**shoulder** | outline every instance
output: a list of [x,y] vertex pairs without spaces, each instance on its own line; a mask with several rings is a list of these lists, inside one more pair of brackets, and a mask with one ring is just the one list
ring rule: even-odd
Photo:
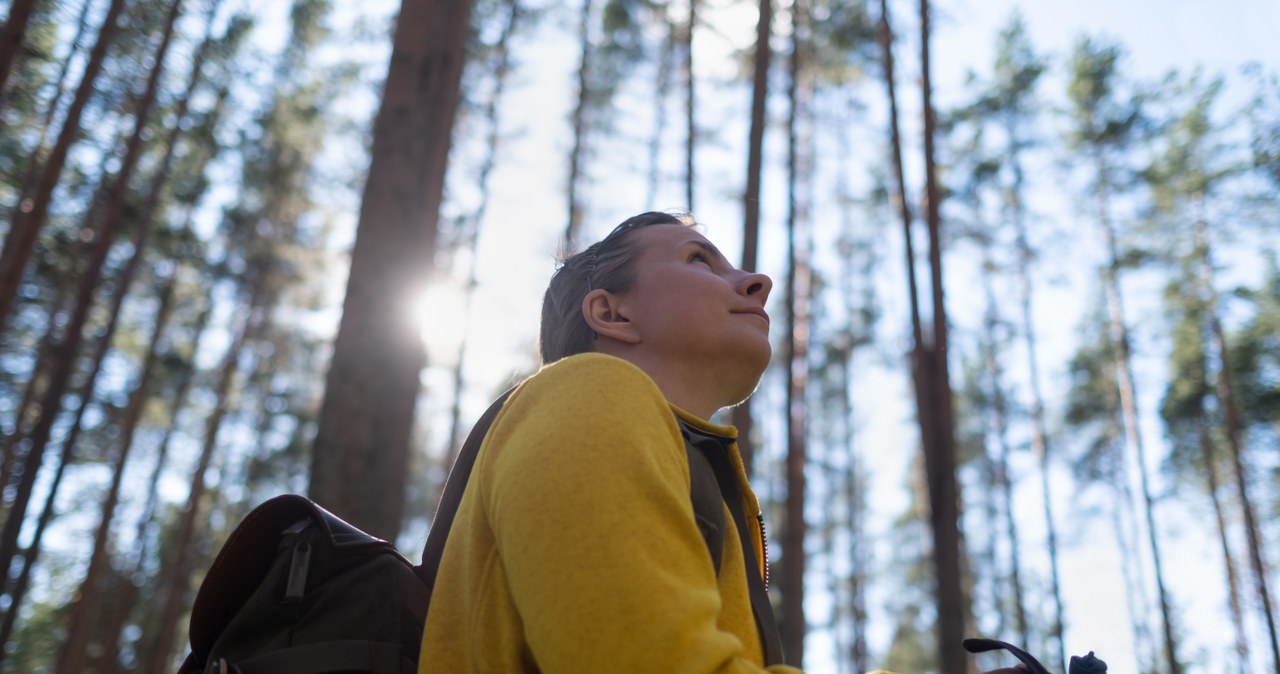
[[564,461],[587,453],[592,461],[638,445],[654,450],[656,446],[682,447],[675,413],[652,379],[641,369],[627,361],[608,355],[591,353],[572,356],[547,366],[518,386],[497,417],[486,441],[486,445],[499,445],[488,451],[493,460],[506,462],[527,454],[545,457],[551,452]]
[[[688,484],[687,461],[675,413],[652,379],[635,365],[615,357],[598,354],[583,354],[567,358],[545,367],[520,385],[504,405],[485,440],[479,457],[485,502],[493,503],[498,493],[506,494],[503,501],[529,503],[567,490],[605,494],[619,489],[616,480],[644,481],[651,478],[654,483]],[[525,494],[525,502],[516,497],[532,488],[539,494]]]
[[574,418],[585,424],[624,422],[629,419],[646,418],[654,414],[672,416],[669,404],[651,378],[642,370],[628,361],[604,354],[588,353],[571,356],[546,366],[519,386],[503,409],[504,415],[521,418],[528,416],[559,418]]

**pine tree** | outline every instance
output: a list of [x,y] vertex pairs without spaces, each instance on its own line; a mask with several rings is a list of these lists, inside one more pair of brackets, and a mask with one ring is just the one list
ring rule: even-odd
[[1068,92],[1074,115],[1071,144],[1087,153],[1092,163],[1090,191],[1095,200],[1097,224],[1104,242],[1107,258],[1102,269],[1108,309],[1107,321],[1115,349],[1117,380],[1126,443],[1133,453],[1141,491],[1147,541],[1152,560],[1162,625],[1164,660],[1170,674],[1180,674],[1182,666],[1178,659],[1173,621],[1173,606],[1166,586],[1155,511],[1155,500],[1147,465],[1147,449],[1138,425],[1138,394],[1132,365],[1131,338],[1120,289],[1122,262],[1112,195],[1115,191],[1121,168],[1115,155],[1130,149],[1139,128],[1140,110],[1119,93],[1118,49],[1086,40],[1077,44],[1071,59],[1071,74]]
[[[403,297],[430,273],[454,116],[457,105],[471,3],[446,0],[404,0],[396,25],[390,64],[381,105],[374,127],[370,167],[364,191],[343,311],[326,384],[312,460],[310,495],[357,526],[393,541],[403,517],[403,488],[409,440],[425,354],[419,335],[404,324]],[[381,485],[376,491],[364,485]]]

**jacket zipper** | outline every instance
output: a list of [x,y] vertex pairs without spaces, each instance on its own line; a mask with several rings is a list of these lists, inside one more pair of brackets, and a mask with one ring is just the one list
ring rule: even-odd
[[768,538],[763,513],[757,513],[757,517],[761,534],[763,565],[763,580],[764,588],[768,591],[770,578],[770,566],[768,550]]

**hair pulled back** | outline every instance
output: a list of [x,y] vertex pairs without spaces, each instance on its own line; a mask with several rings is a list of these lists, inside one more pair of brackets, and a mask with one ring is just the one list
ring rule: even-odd
[[540,356],[544,365],[568,356],[592,351],[595,334],[587,324],[582,312],[582,301],[591,290],[598,289],[619,293],[628,291],[635,280],[634,263],[639,251],[629,235],[637,229],[654,225],[671,224],[693,226],[695,222],[690,215],[651,211],[629,218],[618,225],[605,238],[582,251],[563,257],[545,293],[542,307],[539,346]]

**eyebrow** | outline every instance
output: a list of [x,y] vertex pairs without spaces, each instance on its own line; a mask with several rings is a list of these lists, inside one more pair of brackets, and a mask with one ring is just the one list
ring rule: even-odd
[[708,242],[696,239],[691,239],[685,242],[681,245],[693,245],[718,258],[727,262],[727,258],[713,245]]

